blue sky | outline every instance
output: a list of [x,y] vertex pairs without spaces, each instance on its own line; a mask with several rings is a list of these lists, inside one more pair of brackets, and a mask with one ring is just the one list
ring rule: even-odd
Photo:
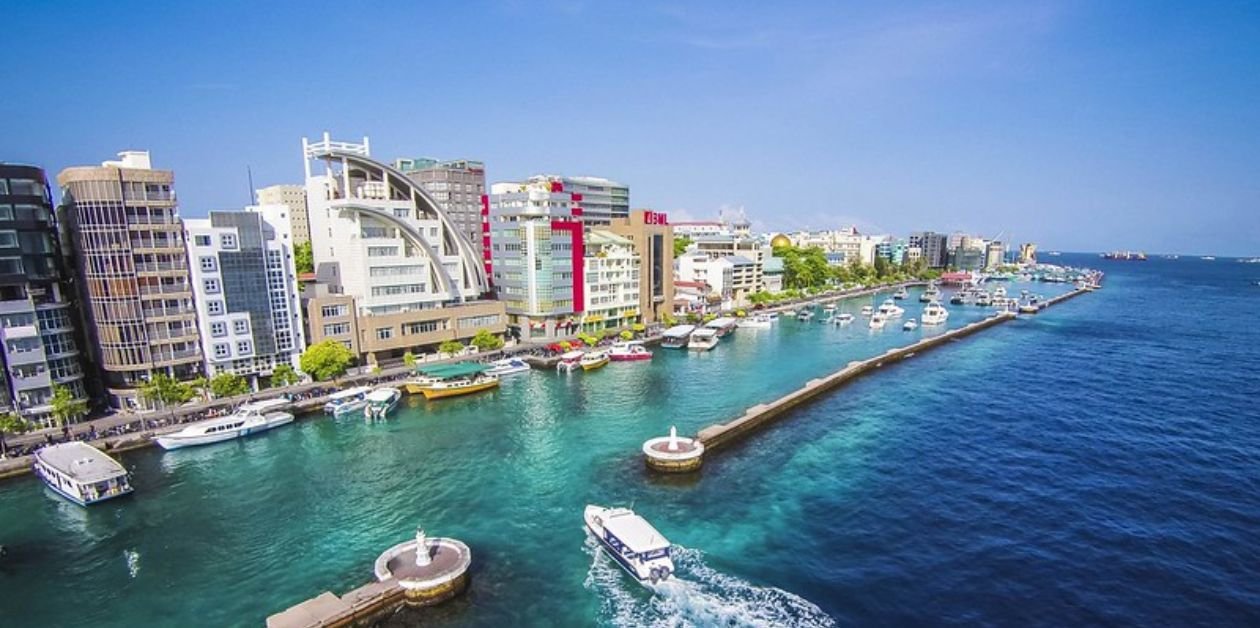
[[866,3],[468,2],[123,2],[7,3],[0,110],[0,159],[40,164],[53,173],[71,165],[94,164],[127,147],[152,150],[155,166],[174,169],[186,217],[248,202],[247,165],[257,185],[301,181],[300,138],[330,131],[337,138],[371,137],[375,157],[425,156],[484,159],[491,182],[546,172],[608,176],[631,185],[632,204],[697,219],[740,205],[764,229],[824,228],[856,223],[863,231],[965,230],[1067,250],[1126,249],[1260,255],[1260,7],[1257,3],[1055,2]]

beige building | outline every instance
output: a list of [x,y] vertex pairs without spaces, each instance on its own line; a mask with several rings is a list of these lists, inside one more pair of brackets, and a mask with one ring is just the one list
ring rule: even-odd
[[659,322],[666,314],[672,314],[675,295],[673,270],[674,264],[673,231],[666,214],[647,210],[633,210],[627,218],[613,218],[607,230],[629,239],[640,257],[639,306],[643,322],[648,323]]
[[62,190],[61,215],[73,245],[93,361],[100,367],[111,406],[122,409],[148,408],[137,389],[156,373],[164,373],[184,381],[201,373],[202,359],[182,224],[178,216],[172,171],[152,169],[147,151],[120,152],[118,161],[106,161],[99,167],[73,167],[62,171],[57,178]]
[[294,246],[311,242],[307,202],[305,188],[298,185],[274,185],[256,190],[256,205],[286,205],[289,209],[289,217],[292,228],[292,242]]

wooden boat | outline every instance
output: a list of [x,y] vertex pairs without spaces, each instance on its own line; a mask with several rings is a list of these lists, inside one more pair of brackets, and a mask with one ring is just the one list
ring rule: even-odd
[[488,367],[484,365],[468,363],[461,363],[417,369],[417,377],[404,385],[409,394],[423,394],[426,399],[435,399],[465,395],[499,387],[499,377],[487,373]]

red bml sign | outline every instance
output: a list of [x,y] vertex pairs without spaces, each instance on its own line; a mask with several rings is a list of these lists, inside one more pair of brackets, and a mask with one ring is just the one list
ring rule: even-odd
[[644,224],[651,225],[668,225],[667,214],[662,212],[644,211]]

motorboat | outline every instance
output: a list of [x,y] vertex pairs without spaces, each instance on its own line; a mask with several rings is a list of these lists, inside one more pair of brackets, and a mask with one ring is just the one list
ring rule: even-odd
[[498,377],[530,371],[532,368],[530,364],[519,358],[512,357],[508,358],[504,358],[490,362],[486,374],[493,375]]
[[814,311],[809,308],[803,308],[797,313],[796,317],[798,321],[807,322],[813,319],[815,315]]
[[721,317],[704,324],[704,327],[716,330],[719,337],[725,337],[734,331],[738,325],[739,319],[732,317]]
[[956,305],[961,305],[970,304],[973,300],[970,292],[965,290],[960,290],[952,295],[950,299],[950,303]]
[[919,296],[919,301],[923,303],[929,303],[940,299],[940,290],[934,286],[930,286]]
[[978,306],[987,307],[992,304],[992,299],[990,293],[987,291],[980,291],[976,296],[975,304]]
[[696,330],[691,334],[688,346],[689,349],[697,351],[707,351],[717,346],[720,339],[716,331],[710,328],[701,328]]
[[829,303],[823,307],[823,313],[827,315],[831,315],[835,313],[838,307],[833,303]]
[[64,498],[81,506],[86,506],[102,501],[128,494],[133,491],[126,469],[114,459],[92,446],[77,440],[64,443],[45,446],[34,452],[33,472],[53,491]]
[[605,366],[610,362],[610,358],[608,352],[603,350],[594,350],[585,353],[579,360],[579,364],[584,371],[596,370]]
[[993,291],[993,297],[998,298],[1003,298],[1007,296],[1007,291],[1005,286],[997,286]]
[[921,315],[921,320],[923,325],[935,325],[944,324],[947,320],[949,316],[949,311],[938,302],[932,302],[925,307]]
[[918,325],[917,321],[913,318],[909,318],[904,322],[902,327],[904,331],[912,331],[917,329]]
[[684,325],[672,326],[663,332],[662,337],[661,347],[665,348],[676,349],[686,348],[689,341],[690,335],[696,328],[694,325]]
[[291,402],[284,399],[269,399],[240,405],[231,415],[193,423],[176,432],[157,437],[156,442],[165,450],[216,443],[270,430],[294,422],[294,414],[278,410],[291,406]]
[[884,316],[885,319],[898,318],[904,314],[904,308],[897,306],[892,299],[887,299],[878,307],[878,313]]
[[405,385],[409,394],[421,394],[429,400],[470,394],[498,387],[500,380],[493,367],[467,362],[419,369],[418,377]]
[[647,349],[642,341],[633,340],[615,343],[609,352],[609,356],[612,361],[636,361],[651,360],[653,353]]
[[872,329],[881,329],[885,326],[886,320],[884,314],[878,312],[871,316],[867,326]]
[[893,295],[893,299],[900,300],[906,299],[909,295],[908,291],[905,286],[901,286],[895,291]]
[[336,392],[329,396],[329,400],[324,407],[325,412],[335,417],[339,417],[359,411],[366,406],[366,396],[372,389],[366,386],[359,386]]
[[758,316],[749,317],[742,320],[737,324],[741,328],[766,329],[772,327],[772,321],[768,316],[762,315],[756,315]]
[[874,307],[871,305],[864,305],[861,309],[860,314],[865,317],[870,317],[874,312]]
[[763,315],[772,323],[776,323],[779,321],[780,315],[778,312],[773,312],[773,311]]
[[850,313],[846,312],[842,312],[833,317],[833,324],[838,325],[847,325],[852,323],[855,317]]
[[588,504],[584,511],[584,519],[587,530],[598,540],[606,553],[619,565],[640,583],[647,587],[668,580],[674,573],[674,565],[670,556],[671,544],[665,537],[643,518],[627,508],[607,508]]
[[369,393],[366,398],[367,404],[364,409],[365,419],[384,419],[397,405],[402,395],[402,391],[393,387],[380,387]]
[[581,361],[585,354],[582,350],[572,350],[561,355],[559,361],[556,366],[557,370],[563,372],[571,372],[581,368]]

